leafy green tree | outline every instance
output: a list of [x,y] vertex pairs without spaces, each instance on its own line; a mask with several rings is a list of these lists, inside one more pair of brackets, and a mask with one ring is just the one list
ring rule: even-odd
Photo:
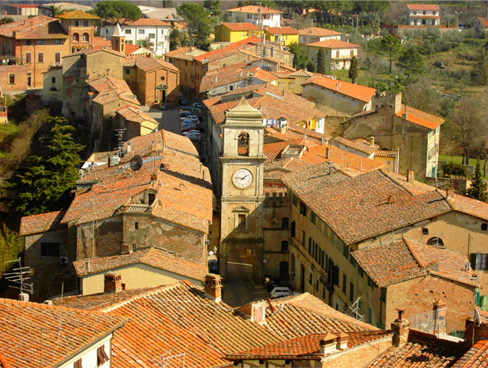
[[319,49],[317,57],[317,72],[321,74],[324,74],[325,72],[325,53],[323,49],[321,49],[323,48]]
[[23,242],[21,238],[18,233],[9,229],[5,223],[0,224],[0,278],[2,278],[3,274],[13,267],[19,266],[15,263],[5,263],[11,261],[17,259],[23,250]]
[[6,203],[10,210],[22,216],[27,215],[32,215],[50,211],[63,206],[65,198],[63,196],[74,186],[78,176],[78,170],[76,166],[81,162],[79,154],[84,147],[74,142],[71,132],[75,130],[72,126],[64,124],[64,118],[58,117],[48,117],[46,123],[51,126],[50,134],[44,141],[46,142],[47,154],[43,157],[34,155],[28,156],[24,163],[15,172],[12,178],[4,181],[1,189],[12,199]]
[[239,0],[237,7],[238,6],[239,7],[251,5],[257,5],[261,4],[262,7],[276,8],[276,4],[274,0],[261,0],[263,1],[255,0]]
[[293,62],[293,67],[297,69],[302,69],[306,67],[308,62],[309,62],[308,57],[298,43],[294,42],[289,45],[289,52],[293,54],[294,55]]
[[162,6],[160,7],[165,8],[172,8],[176,7],[174,5],[174,1],[172,0],[162,0]]
[[137,45],[148,49],[152,49],[154,46],[154,42],[148,37],[145,38],[145,39],[137,41]]
[[190,44],[203,49],[208,49],[209,45],[208,39],[211,32],[210,21],[210,12],[202,6],[192,3],[186,2],[177,8],[177,12],[178,16],[182,17],[187,24],[187,28],[190,42]]
[[390,34],[387,35],[381,39],[380,43],[381,51],[386,54],[387,54],[389,61],[389,74],[391,74],[392,68],[392,63],[395,58],[396,58],[401,47],[401,43],[399,39]]
[[2,24],[6,24],[14,22],[14,19],[10,17],[4,17],[0,19],[0,25]]
[[57,17],[63,14],[63,12],[60,7],[55,5],[56,4],[53,4],[49,7],[51,8],[52,16],[53,17]]
[[306,69],[311,72],[316,72],[316,65],[311,61],[309,61],[306,66]]
[[408,77],[419,74],[423,73],[424,69],[424,65],[423,56],[419,53],[415,47],[409,47],[403,50],[402,50],[398,59],[398,66],[404,70]]
[[170,51],[175,50],[181,47],[186,47],[188,44],[188,39],[186,36],[186,34],[176,29],[173,29],[170,34]]
[[102,1],[96,4],[94,11],[100,17],[104,19],[116,19],[117,21],[123,18],[128,18],[135,21],[141,18],[142,14],[141,10],[134,4],[130,2],[126,1],[114,0],[108,1]]
[[350,68],[348,74],[348,76],[355,85],[356,81],[356,80],[358,76],[358,61],[356,56],[353,56],[351,60]]
[[481,201],[486,202],[487,198],[487,185],[485,181],[482,177],[479,162],[478,160],[476,167],[474,177],[472,181],[471,187],[467,191],[467,196]]
[[203,5],[203,7],[209,11],[212,16],[220,16],[221,12],[221,8],[222,4],[221,5],[221,0],[204,0]]

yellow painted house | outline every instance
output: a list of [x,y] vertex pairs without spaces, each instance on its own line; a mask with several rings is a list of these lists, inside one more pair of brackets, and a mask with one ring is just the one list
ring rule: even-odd
[[268,27],[266,30],[266,39],[272,42],[278,43],[279,44],[288,46],[292,43],[299,43],[299,36],[298,31],[288,26],[283,27]]
[[237,42],[253,36],[260,37],[263,31],[256,25],[252,23],[223,23],[215,27],[215,42]]
[[293,72],[287,72],[289,71],[281,72],[272,72],[277,78],[276,82],[279,87],[287,91],[298,95],[302,95],[302,84],[307,80],[315,75],[314,73],[310,72],[305,69],[303,69]]

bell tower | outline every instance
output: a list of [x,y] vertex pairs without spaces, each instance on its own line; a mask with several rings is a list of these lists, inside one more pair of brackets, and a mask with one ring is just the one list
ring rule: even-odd
[[114,32],[111,37],[111,44],[112,50],[125,54],[125,36],[124,36],[120,27],[119,23],[117,23]]
[[260,111],[252,107],[243,96],[237,106],[227,111],[225,121],[222,127],[223,138],[222,143],[222,153],[220,158],[221,172],[221,221],[220,264],[221,273],[225,279],[233,263],[241,263],[252,264],[253,276],[256,280],[262,278],[263,246],[263,233],[262,224],[263,220],[262,205],[264,200],[263,191],[263,168],[265,157],[263,152],[264,128]]

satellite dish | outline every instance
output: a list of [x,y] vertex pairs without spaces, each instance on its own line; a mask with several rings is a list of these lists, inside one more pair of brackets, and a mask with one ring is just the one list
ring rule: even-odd
[[479,312],[477,308],[474,309],[474,314],[475,320],[478,326],[479,325],[481,324],[481,318]]
[[133,171],[137,171],[142,167],[143,161],[141,157],[142,156],[136,155],[131,159],[130,164],[130,169]]

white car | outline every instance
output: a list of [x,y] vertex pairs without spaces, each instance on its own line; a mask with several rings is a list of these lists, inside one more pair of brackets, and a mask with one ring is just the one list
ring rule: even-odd
[[281,286],[277,286],[273,288],[270,294],[271,294],[271,298],[277,298],[300,294],[301,293],[295,292],[293,292],[290,288]]
[[188,132],[183,133],[185,134],[183,135],[191,140],[193,140],[197,141],[201,139],[201,135],[200,131],[196,130],[192,130]]
[[194,120],[199,122],[199,118],[195,115],[188,115],[186,116],[181,116],[180,119],[181,121],[186,120]]

